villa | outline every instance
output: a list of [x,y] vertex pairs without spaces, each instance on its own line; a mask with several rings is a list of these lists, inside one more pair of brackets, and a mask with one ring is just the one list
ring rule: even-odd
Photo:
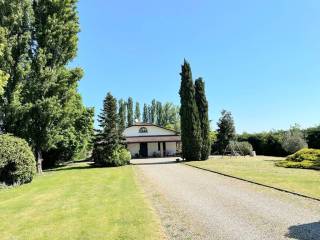
[[125,138],[125,142],[129,151],[134,158],[141,157],[147,158],[148,157],[157,157],[174,156],[181,152],[181,136],[175,131],[162,127],[149,123],[135,123],[135,124],[125,129],[123,135]]

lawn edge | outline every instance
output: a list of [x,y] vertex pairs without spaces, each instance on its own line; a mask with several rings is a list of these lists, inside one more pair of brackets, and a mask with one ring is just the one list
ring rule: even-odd
[[236,179],[242,181],[257,185],[272,189],[290,194],[301,197],[313,200],[318,201],[320,202],[320,198],[313,197],[302,194],[295,192],[290,191],[285,189],[280,188],[269,185],[264,184],[250,180],[243,178],[231,175],[213,170],[193,165],[189,163],[183,163],[184,165],[195,168],[205,171],[217,174],[228,177]]
[[152,203],[152,202],[147,195],[141,181],[140,182],[140,177],[138,171],[140,171],[133,166],[134,165],[128,165],[132,168],[134,175],[134,179],[135,183],[139,190],[139,191],[143,196],[144,201],[147,206],[150,210],[153,216],[155,221],[159,226],[159,234],[161,238],[162,239],[167,240],[168,238],[168,237],[165,230],[161,220],[157,212]]

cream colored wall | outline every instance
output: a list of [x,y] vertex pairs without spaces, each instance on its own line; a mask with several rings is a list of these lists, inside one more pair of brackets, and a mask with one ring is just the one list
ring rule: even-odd
[[[139,136],[150,136],[157,135],[155,136],[162,135],[175,135],[177,134],[173,131],[172,131],[155,126],[131,126],[133,127],[126,128],[123,133],[123,135],[126,137]],[[141,127],[146,127],[148,131],[148,133],[139,133],[139,131]]]
[[136,154],[139,154],[140,148],[140,144],[138,143],[130,143],[132,144],[128,144],[127,148],[131,154],[132,157],[134,158]]
[[175,155],[176,153],[176,142],[166,142],[166,150],[167,154],[171,155]]
[[158,150],[158,143],[148,143],[148,156],[151,157],[155,154],[154,153],[160,154],[160,152]]

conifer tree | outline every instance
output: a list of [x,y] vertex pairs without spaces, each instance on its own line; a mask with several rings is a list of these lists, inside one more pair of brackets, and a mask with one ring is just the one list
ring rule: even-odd
[[148,123],[149,122],[148,113],[148,108],[147,104],[144,104],[143,111],[143,121],[144,123]]
[[204,80],[203,82],[202,78],[198,78],[195,82],[195,97],[198,109],[200,122],[201,132],[202,141],[201,152],[201,160],[207,160],[209,156],[211,147],[210,144],[210,125],[208,113],[208,102],[206,98]]
[[225,110],[224,109],[221,113],[221,118],[219,119],[217,133],[217,140],[216,142],[218,150],[220,154],[223,154],[230,142],[234,140],[236,135],[235,129],[234,122],[231,112],[229,112]]
[[104,100],[102,112],[98,117],[99,126],[100,128],[98,131],[97,136],[95,142],[93,154],[94,161],[97,165],[106,166],[111,166],[115,164],[113,164],[114,158],[114,154],[117,150],[119,145],[119,133],[117,127],[117,100],[113,97],[111,93],[109,92]]
[[136,119],[139,123],[141,121],[141,117],[140,106],[139,102],[136,102],[135,109],[135,121]]
[[[3,62],[4,52],[7,47],[7,43],[8,45],[5,35],[5,29],[1,27],[0,28],[0,63],[2,63]],[[5,71],[0,68],[0,99],[4,91],[4,87],[6,86],[9,76]],[[1,123],[1,119],[0,117],[0,121]],[[1,106],[0,108],[1,110]]]
[[154,124],[156,121],[156,101],[154,98],[151,103],[151,117],[150,122]]
[[124,100],[122,99],[120,99],[118,103],[119,105],[119,122],[118,126],[119,132],[119,136],[122,136],[122,134],[126,127],[126,104]]
[[127,121],[128,127],[132,126],[134,122],[133,115],[133,100],[130,96],[128,99],[127,106]]
[[156,124],[159,126],[163,126],[163,112],[162,103],[158,101],[156,104]]
[[179,93],[180,94],[181,102],[180,114],[181,118],[181,130],[182,148],[182,152],[183,158],[188,161],[193,160],[201,160],[201,148],[202,144],[201,139],[201,130],[200,125],[199,114],[197,106],[195,99],[195,92],[190,64],[185,60],[182,66],[181,74],[181,85]]

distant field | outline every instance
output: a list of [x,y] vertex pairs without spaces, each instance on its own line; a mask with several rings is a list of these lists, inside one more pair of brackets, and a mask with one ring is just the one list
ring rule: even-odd
[[275,162],[284,159],[282,158],[262,156],[252,157],[226,157],[216,156],[211,158],[207,161],[202,161],[188,162],[187,164],[200,167],[207,169],[242,178],[260,183],[287,190],[313,197],[320,198],[320,171],[300,169],[285,168],[273,166]]
[[83,240],[118,239],[162,239],[159,223],[151,210],[135,180],[134,169],[130,166],[118,168],[92,168],[85,163],[78,163],[71,166],[46,173],[42,176],[38,177],[30,184],[10,189],[0,190],[0,240],[31,240],[38,239],[44,240],[79,239]]

